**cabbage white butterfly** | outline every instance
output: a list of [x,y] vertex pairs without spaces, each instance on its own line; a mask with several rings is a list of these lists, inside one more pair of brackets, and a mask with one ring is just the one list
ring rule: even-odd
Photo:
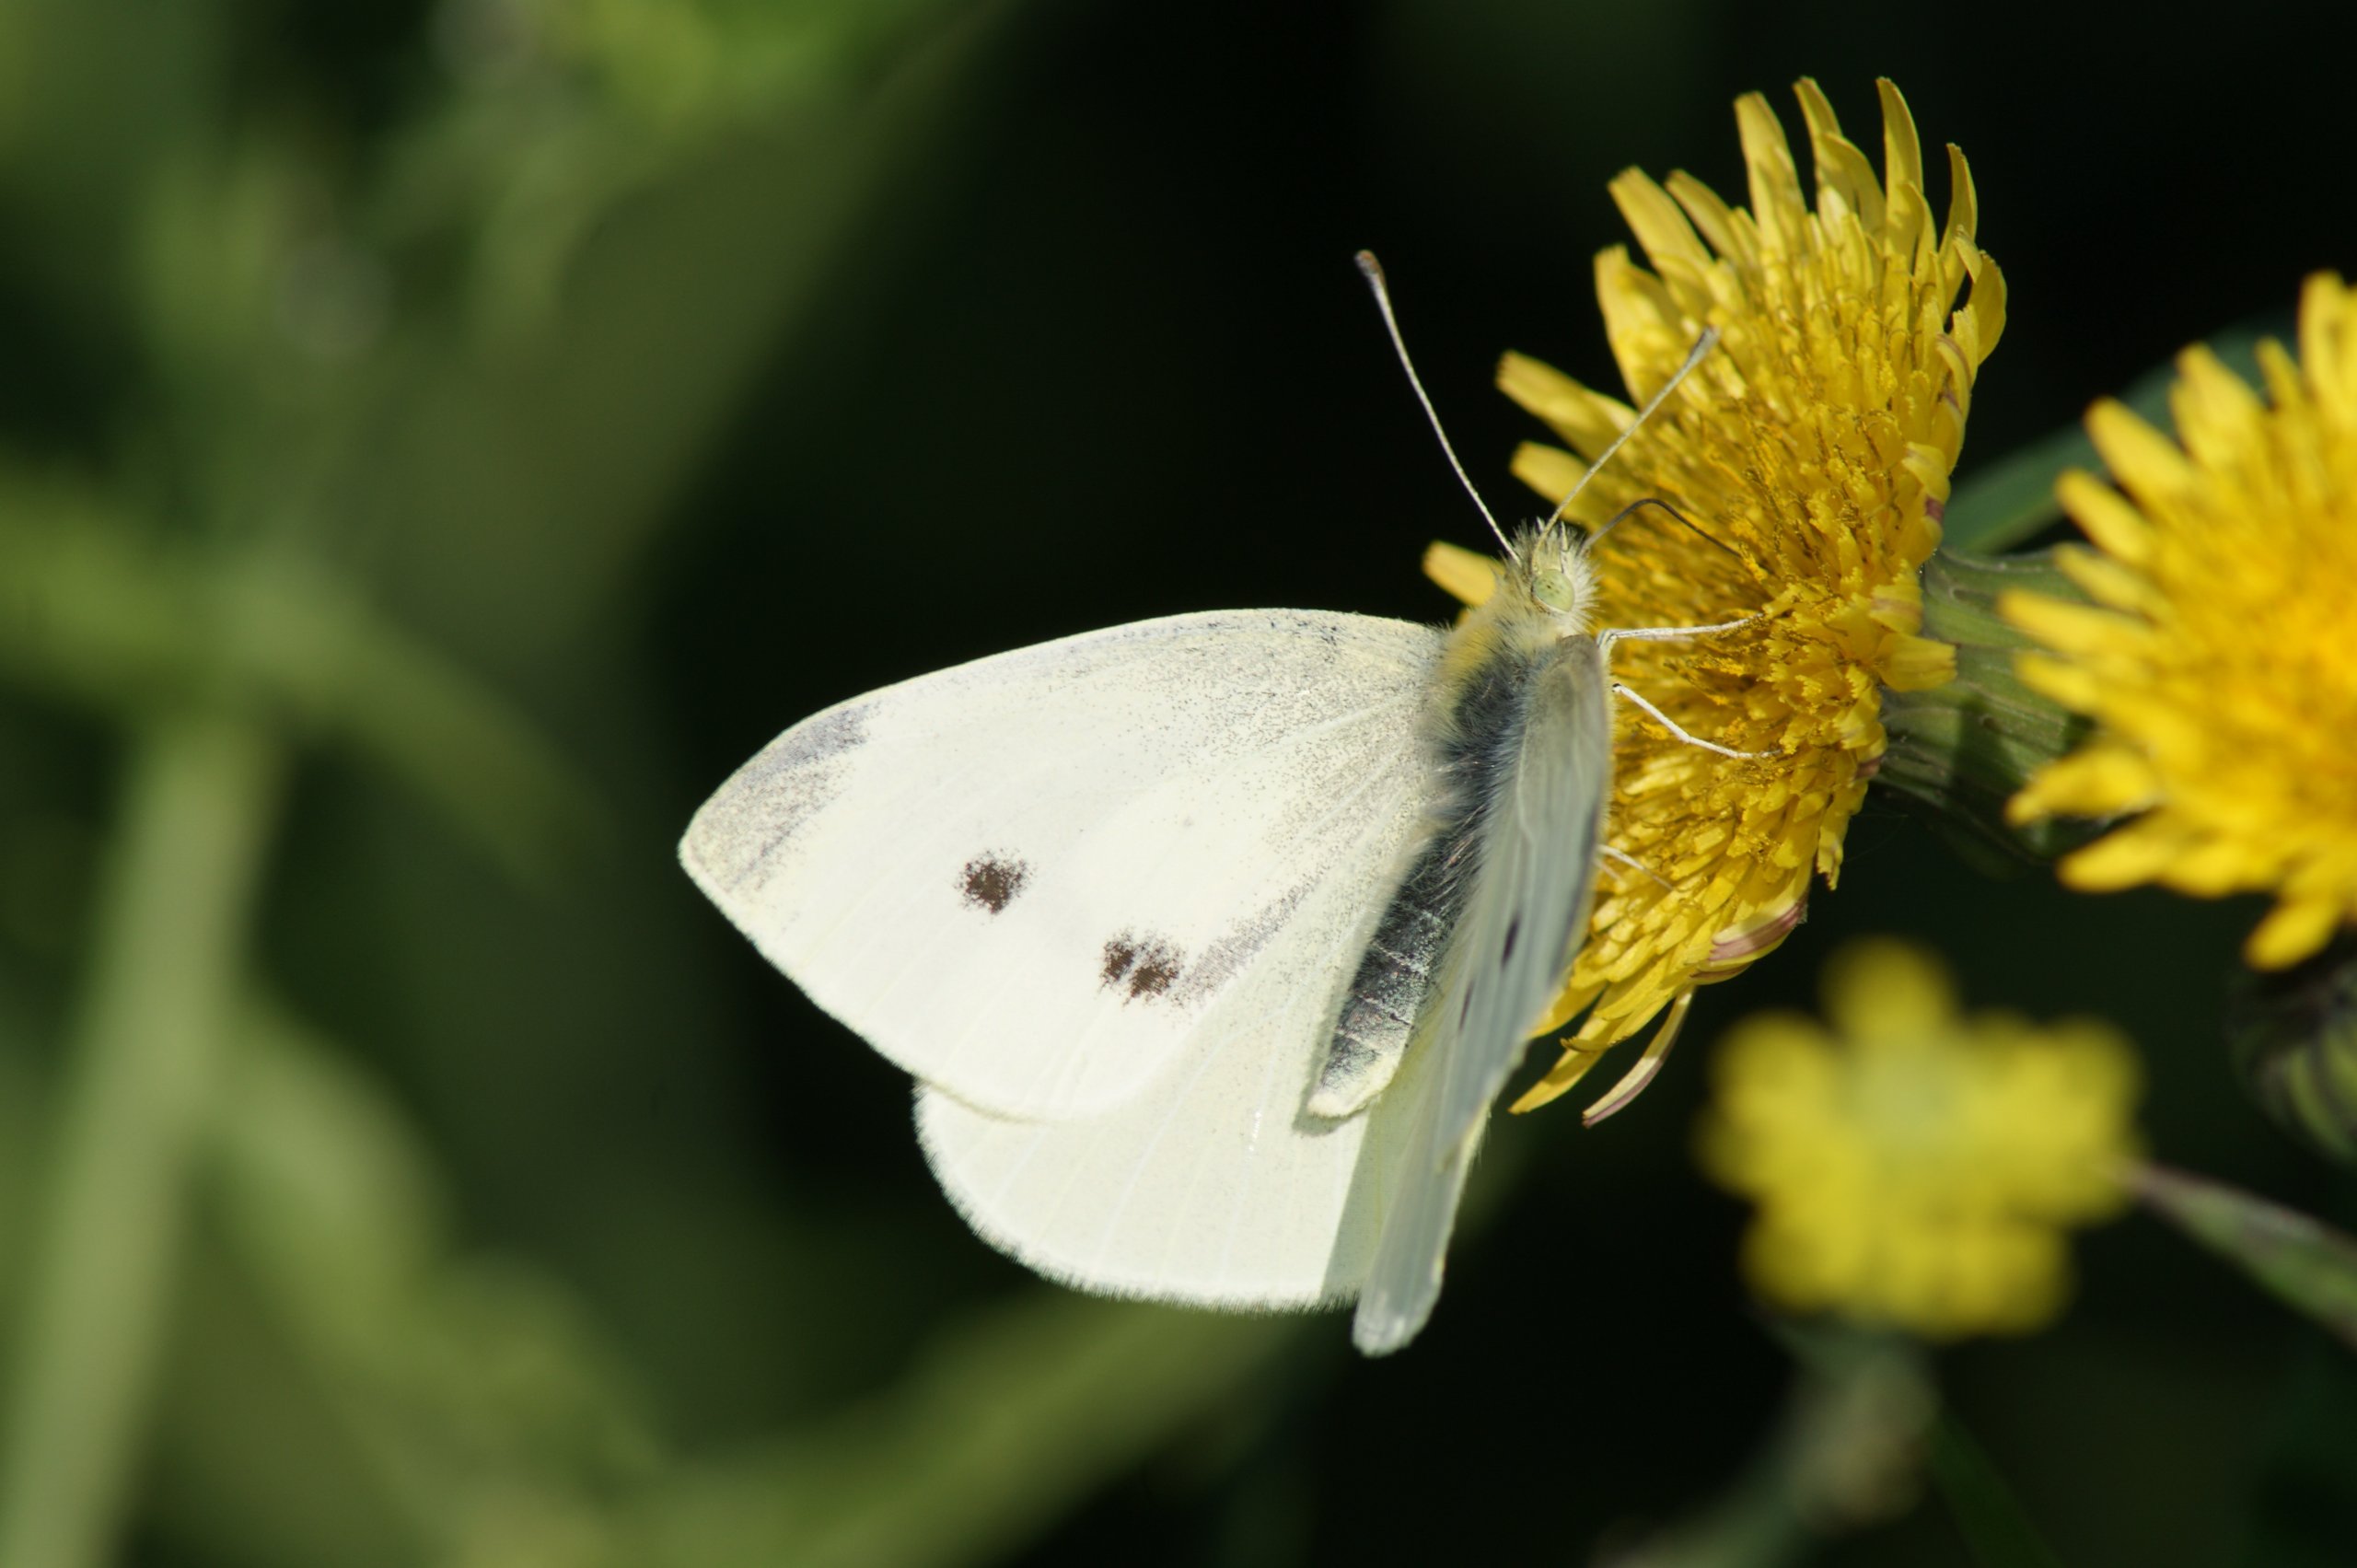
[[[1616,639],[1697,636],[1739,625],[1596,633],[1588,626],[1593,567],[1562,514],[1507,548],[1496,593],[1451,632],[1359,615],[1293,610],[1213,611],[1126,625],[985,658],[852,699],[788,728],[701,807],[679,846],[685,870],[772,962],[916,1081],[922,1146],[946,1192],[981,1237],[1048,1276],[1090,1291],[1235,1308],[1300,1308],[1358,1299],[1353,1340],[1371,1355],[1408,1343],[1433,1310],[1460,1191],[1490,1109],[1585,934],[1610,789],[1609,647]],[[1361,256],[1396,345],[1399,335],[1378,268]]]

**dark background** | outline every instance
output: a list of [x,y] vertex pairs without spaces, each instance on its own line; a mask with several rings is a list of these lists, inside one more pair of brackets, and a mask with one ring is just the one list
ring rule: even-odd
[[[2287,311],[2305,273],[2357,263],[2347,184],[2346,38],[2325,7],[2250,3],[2177,29],[2147,9],[1668,4],[1105,5],[707,6],[701,34],[656,6],[372,4],[15,6],[0,44],[27,86],[0,134],[0,436],[16,494],[57,478],[123,499],[133,532],[223,558],[268,545],[323,563],[548,741],[591,820],[521,878],[331,724],[288,727],[294,770],[266,857],[251,970],[316,1040],[342,1096],[307,1158],[432,1241],[356,1314],[363,1349],[308,1329],[306,1293],[254,1255],[241,1202],[193,1169],[150,1432],[122,1516],[134,1560],[161,1563],[859,1561],[865,1517],[938,1520],[873,1561],[1221,1563],[1597,1560],[1720,1496],[1776,1423],[1794,1368],[1735,1276],[1740,1209],[1702,1182],[1687,1147],[1713,1039],[1746,1011],[1811,1004],[1820,959],[1848,935],[1898,932],[1944,951],[1972,1004],[2113,1017],[2142,1048],[2153,1151],[2349,1224],[2357,1196],[2250,1107],[2220,1043],[2219,1002],[2253,908],[2061,893],[2042,870],[1993,881],[1879,799],[1852,825],[1845,879],[1779,954],[1700,1001],[1680,1055],[1632,1111],[1589,1133],[1567,1107],[1501,1129],[1495,1179],[1430,1330],[1402,1356],[1359,1362],[1339,1318],[1279,1328],[1136,1314],[1144,1359],[1077,1381],[1069,1418],[1024,1417],[1111,1307],[1081,1315],[970,1236],[930,1181],[909,1126],[906,1081],[773,974],[675,870],[671,844],[697,802],[775,731],[837,699],[955,661],[1071,632],[1190,609],[1283,604],[1439,621],[1450,607],[1415,569],[1425,542],[1481,536],[1402,384],[1350,255],[1382,254],[1425,380],[1492,505],[1529,512],[1504,462],[1536,429],[1488,385],[1507,347],[1610,386],[1589,262],[1623,235],[1603,185],[1620,168],[1685,168],[1743,200],[1731,99],[1815,76],[1878,164],[1875,75],[1899,82],[1928,146],[1963,145],[2013,305],[1976,391],[1961,479],[2220,328]],[[1939,1385],[2066,1562],[2340,1562],[2356,1534],[2357,1369],[2242,1278],[2135,1215],[2084,1240],[2080,1301],[2050,1332],[1943,1353]],[[18,670],[0,708],[0,1038],[18,1145],[0,1201],[20,1217],[39,1190],[41,1109],[91,975],[91,914],[139,714]],[[1975,1562],[1934,1494],[1810,1560],[1898,1565]],[[401,1179],[346,1178],[359,1124],[386,1130]]]

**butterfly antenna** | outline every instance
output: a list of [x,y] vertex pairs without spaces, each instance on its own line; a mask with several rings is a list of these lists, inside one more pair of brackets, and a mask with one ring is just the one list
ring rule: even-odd
[[1655,394],[1628,426],[1622,430],[1590,466],[1547,521],[1550,528],[1565,518],[1573,503],[1623,444],[1643,427],[1653,414],[1718,343],[1719,333],[1715,327],[1705,328],[1677,371]]
[[1704,542],[1739,561],[1747,561],[1742,553],[1707,532],[1670,504],[1657,497],[1645,497],[1628,505],[1586,537],[1586,547],[1593,548],[1621,521],[1640,511],[1649,507],[1657,509],[1686,528]]
[[1402,367],[1457,478],[1500,542],[1509,559],[1518,559],[1514,546],[1504,534],[1451,446],[1434,406],[1413,366],[1396,319],[1384,272],[1373,252],[1363,250],[1356,254],[1355,262],[1373,292]]

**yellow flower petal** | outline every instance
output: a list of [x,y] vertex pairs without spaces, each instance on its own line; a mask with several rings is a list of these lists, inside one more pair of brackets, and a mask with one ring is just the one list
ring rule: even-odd
[[2280,903],[2254,930],[2246,944],[2246,958],[2254,969],[2271,970],[2286,968],[2319,951],[2350,912],[2342,904],[2313,899]]
[[2140,753],[2126,748],[2099,744],[2086,748],[2046,768],[2008,804],[2007,820],[2019,824],[2056,816],[2108,817],[2144,809],[2155,800],[2159,784],[2150,765]]
[[1598,449],[1610,443],[1633,418],[1633,411],[1596,394],[1549,366],[1515,352],[1502,357],[1497,375],[1497,385],[1515,403],[1550,424],[1560,437],[1583,449]]
[[1586,471],[1587,465],[1562,449],[1526,442],[1516,448],[1510,466],[1514,476],[1537,492],[1557,498],[1558,503],[1572,493]]
[[2173,418],[2186,444],[2187,454],[2196,464],[2208,465],[2234,461],[2241,447],[2240,436],[2260,413],[2262,405],[2247,385],[2230,371],[2205,347],[2188,350],[2178,360],[2179,379],[2171,390],[2170,402]]
[[1828,964],[1826,979],[1828,1016],[1838,1031],[1862,1042],[1916,1037],[1935,1029],[1956,1007],[1954,989],[1944,970],[1918,949],[1898,941],[1854,942]]
[[2065,547],[2056,551],[2056,562],[2065,577],[2102,608],[2151,615],[2166,602],[2154,589],[2149,579],[2130,566],[2101,554]]
[[2026,651],[2016,656],[2016,672],[2026,686],[2069,708],[2083,712],[2102,700],[2105,684],[2100,675],[2078,666]]
[[2112,645],[2122,629],[2133,624],[2116,611],[2043,598],[2015,590],[2008,590],[1998,597],[1998,607],[2005,618],[2049,647],[2068,653],[2082,653]]
[[2094,475],[2076,470],[2065,472],[2057,482],[2057,496],[2085,533],[2103,552],[2128,566],[2140,566],[2149,560],[2152,548],[2151,529],[2138,508]]
[[1885,203],[1879,180],[1862,152],[1841,135],[1834,110],[1817,83],[1805,79],[1795,88],[1809,133],[1818,190],[1818,215],[1831,223],[1843,214],[1854,215],[1864,228],[1871,232],[1883,226]]
[[1480,607],[1494,592],[1500,575],[1499,562],[1492,556],[1437,540],[1428,546],[1422,563],[1423,572],[1432,581],[1469,608]]
[[2176,444],[2121,403],[2106,399],[2093,407],[2085,419],[2089,434],[2112,473],[2141,501],[2149,501],[2181,492],[2193,483],[2193,470]]
[[2161,877],[2186,849],[2186,841],[2167,819],[2148,817],[2120,829],[2062,859],[2059,868],[2061,878],[2072,887],[2093,891],[2110,891],[2154,880]]
[[[1675,201],[1652,180],[1631,169],[1612,180],[1609,190],[1623,217],[1657,272],[1698,276],[1709,269],[1713,258]],[[1642,400],[1645,391],[1632,385],[1631,389]]]

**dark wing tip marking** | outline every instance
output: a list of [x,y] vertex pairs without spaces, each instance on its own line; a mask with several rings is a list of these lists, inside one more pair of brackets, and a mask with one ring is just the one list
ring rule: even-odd
[[1184,965],[1184,953],[1165,939],[1125,932],[1108,941],[1102,948],[1101,982],[1108,987],[1120,986],[1130,1000],[1142,1000],[1163,996],[1178,979]]
[[1032,873],[1028,864],[1018,858],[995,852],[986,852],[968,861],[959,873],[958,885],[964,902],[995,915],[1003,912],[1026,886]]
[[682,853],[720,888],[755,890],[766,880],[772,857],[835,799],[845,782],[848,756],[866,743],[866,714],[861,706],[848,705],[809,718],[784,732],[742,766],[701,809],[688,831]]
[[1499,967],[1504,968],[1513,958],[1518,938],[1522,916],[1517,912],[1510,921],[1504,935]]

